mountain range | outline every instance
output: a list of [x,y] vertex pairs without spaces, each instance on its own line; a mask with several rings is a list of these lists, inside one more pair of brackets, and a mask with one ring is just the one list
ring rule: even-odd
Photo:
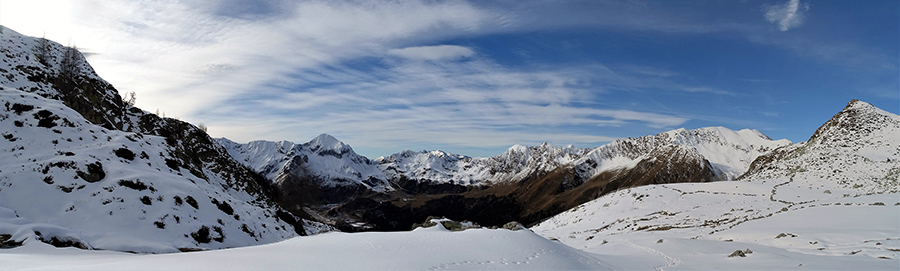
[[[528,147],[516,144],[498,156],[477,158],[437,151],[404,151],[372,160],[356,154],[350,146],[325,133],[306,143],[258,141],[241,144],[222,138],[216,140],[236,159],[272,180],[289,206],[305,205],[307,211],[327,221],[370,222],[363,226],[384,230],[403,230],[430,215],[440,215],[471,220],[488,225],[500,225],[512,220],[534,223],[551,213],[562,211],[616,189],[646,184],[680,182],[703,182],[734,179],[748,168],[755,158],[778,147],[791,144],[786,140],[773,140],[756,130],[733,131],[723,127],[711,127],[692,130],[679,129],[645,137],[620,139],[606,145],[591,149],[561,147],[545,144]],[[476,215],[467,210],[479,210]]]

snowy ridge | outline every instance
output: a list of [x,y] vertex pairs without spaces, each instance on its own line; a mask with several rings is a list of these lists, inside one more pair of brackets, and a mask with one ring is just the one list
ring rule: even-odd
[[[305,177],[314,179],[321,185],[327,187],[353,185],[362,185],[375,191],[388,191],[392,189],[385,179],[383,173],[367,158],[356,154],[349,145],[344,144],[330,135],[322,134],[304,144],[297,144],[287,141],[274,142],[270,141],[255,141],[244,144],[239,144],[224,138],[215,139],[219,144],[226,148],[235,159],[269,178],[274,181],[283,180],[281,176],[293,171],[298,172]],[[298,168],[302,170],[293,170]]]
[[710,127],[692,130],[678,129],[646,137],[620,139],[606,145],[592,149],[554,146],[546,143],[536,146],[514,145],[500,155],[492,157],[475,158],[438,151],[405,151],[373,160],[355,154],[349,146],[328,135],[323,134],[307,143],[300,145],[285,141],[256,141],[245,144],[239,144],[223,138],[217,140],[238,160],[271,179],[283,174],[295,158],[299,156],[307,175],[320,177],[326,185],[361,184],[378,191],[390,191],[389,181],[403,178],[425,183],[465,185],[486,185],[520,181],[528,177],[547,173],[560,167],[567,166],[578,168],[581,178],[586,180],[605,171],[634,167],[640,161],[660,154],[659,150],[674,146],[683,146],[694,149],[700,156],[697,160],[707,159],[720,179],[730,180],[745,172],[755,158],[778,147],[790,144],[787,140],[772,140],[759,131],[746,129],[735,131],[722,127]]
[[165,138],[106,129],[91,123],[60,102],[10,88],[0,87],[0,133],[3,137],[0,154],[0,234],[11,234],[13,240],[19,241],[30,238],[54,239],[87,248],[142,252],[176,252],[180,249],[213,249],[276,242],[296,235],[293,226],[276,218],[276,207],[260,199],[259,191],[251,193],[247,185],[222,178],[208,166],[199,171],[191,170],[179,162]]
[[791,142],[785,139],[779,140],[773,140],[756,130],[744,129],[739,131],[735,131],[722,127],[707,127],[692,130],[678,129],[669,131],[655,135],[636,138],[619,139],[609,144],[597,148],[593,150],[575,164],[586,164],[590,167],[580,167],[590,176],[610,169],[632,167],[641,157],[645,157],[654,150],[663,146],[686,146],[694,149],[704,158],[710,162],[714,170],[723,179],[729,180],[735,178],[746,171],[755,158],[781,146],[789,145]]
[[735,131],[722,127],[710,127],[693,130],[679,129],[645,137],[621,139],[594,149],[582,149],[570,147],[559,147],[544,143],[538,146],[527,147],[520,145],[515,145],[500,155],[486,158],[472,158],[456,155],[447,155],[442,152],[415,152],[407,151],[375,160],[389,177],[402,175],[406,178],[438,183],[449,183],[467,185],[478,185],[492,183],[516,182],[536,173],[545,173],[561,166],[573,166],[581,171],[583,179],[588,179],[605,171],[632,167],[645,158],[652,157],[655,150],[668,146],[684,146],[692,148],[709,161],[716,172],[724,179],[732,179],[745,172],[755,158],[778,147],[790,144],[788,140],[772,140],[759,131],[746,129]]
[[288,163],[292,155],[296,155],[294,151],[295,144],[288,141],[280,141],[276,142],[266,141],[254,141],[247,144],[242,144],[234,142],[224,138],[219,138],[215,141],[223,146],[233,158],[257,172],[263,174],[268,180],[273,180],[287,162]]
[[[896,178],[900,162],[900,117],[855,99],[843,110],[822,126],[809,141],[782,147],[759,157],[740,181],[652,185],[632,188],[606,195],[557,215],[532,228],[537,234],[598,254],[624,254],[655,260],[642,264],[634,262],[620,262],[625,269],[643,269],[672,267],[690,269],[874,269],[894,270],[900,263],[900,239],[897,222],[900,218],[900,195]],[[746,259],[726,257],[735,250],[747,250]]]
[[442,183],[448,183],[460,185],[479,185],[518,181],[534,174],[546,173],[560,166],[571,163],[584,154],[587,150],[570,147],[558,147],[545,143],[541,145],[529,147],[518,145],[513,146],[498,156],[483,158],[474,158],[437,151],[424,151],[418,152],[406,151],[386,157],[382,157],[375,160],[388,178],[403,177],[421,182]]

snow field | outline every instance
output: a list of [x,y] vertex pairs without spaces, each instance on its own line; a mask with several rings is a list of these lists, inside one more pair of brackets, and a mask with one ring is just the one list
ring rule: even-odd
[[471,270],[609,270],[616,269],[598,260],[595,256],[546,239],[526,230],[518,231],[479,229],[471,229],[459,232],[450,232],[439,225],[429,228],[422,228],[409,232],[326,233],[314,236],[297,237],[277,243],[248,247],[187,253],[140,255],[102,251],[84,251],[70,248],[57,249],[39,242],[28,242],[25,246],[0,254],[1,270],[45,269],[64,270],[256,270]]

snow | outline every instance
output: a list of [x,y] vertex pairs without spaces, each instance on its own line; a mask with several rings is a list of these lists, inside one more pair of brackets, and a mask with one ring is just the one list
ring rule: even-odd
[[43,269],[66,270],[220,270],[295,270],[299,269],[308,270],[614,270],[612,266],[605,264],[595,256],[546,239],[526,230],[516,231],[503,230],[473,229],[457,232],[450,232],[439,226],[423,228],[408,232],[329,233],[305,237],[298,237],[274,244],[201,252],[148,255],[137,255],[104,251],[85,251],[74,249],[56,249],[39,242],[29,242],[21,247],[0,252],[1,270]]
[[291,174],[302,174],[318,181],[321,186],[329,186],[362,185],[375,191],[385,192],[392,189],[381,171],[367,158],[356,154],[350,146],[327,134],[322,134],[304,144],[298,144],[288,141],[253,141],[246,144],[240,144],[222,137],[215,140],[226,149],[230,155],[240,162],[265,176],[270,180],[282,180],[284,175]]
[[[233,185],[207,169],[200,173],[191,172],[182,167],[171,168],[166,161],[176,159],[165,138],[106,129],[90,123],[60,101],[47,99],[35,94],[0,86],[0,106],[8,106],[0,115],[0,189],[0,233],[11,233],[16,241],[41,235],[46,240],[55,237],[62,241],[68,240],[97,249],[145,252],[172,252],[182,248],[199,248],[212,249],[275,242],[294,236],[293,227],[277,219],[271,206],[258,201],[257,197]],[[199,243],[189,236],[205,226],[213,237],[225,236],[221,240]],[[92,165],[100,165],[104,176],[97,180],[87,180]],[[135,156],[130,159],[116,155],[116,150],[129,150]],[[233,214],[225,213],[213,200],[229,206]],[[189,198],[196,201],[197,208],[191,206]],[[12,107],[21,108],[18,113]]]
[[[583,204],[551,218],[532,228],[536,233],[585,251],[598,254],[600,259],[610,264],[627,269],[651,269],[664,270],[729,269],[896,270],[900,264],[900,195],[897,182],[900,164],[900,117],[855,100],[844,110],[820,128],[809,142],[781,147],[766,155],[773,158],[767,163],[762,162],[737,181],[652,185],[621,190]],[[747,249],[753,252],[745,257],[728,257],[733,251]],[[869,159],[864,153],[880,153],[884,159]]]
[[[606,171],[631,168],[642,160],[654,155],[654,151],[669,146],[682,146],[692,148],[710,162],[713,169],[721,179],[730,180],[745,172],[752,162],[757,157],[778,147],[790,144],[787,140],[773,140],[756,130],[747,129],[735,131],[722,127],[710,127],[693,130],[679,129],[645,137],[621,139],[609,144],[592,149],[575,148],[571,146],[561,147],[545,143],[537,146],[514,145],[498,156],[474,158],[437,150],[416,152],[408,150],[373,160],[355,154],[350,146],[327,134],[323,134],[304,144],[296,144],[286,141],[256,141],[245,144],[239,144],[223,138],[218,140],[236,159],[273,180],[286,173],[295,156],[304,160],[305,174],[320,179],[321,183],[328,186],[358,184],[380,191],[388,191],[394,188],[388,182],[403,177],[425,183],[467,185],[487,185],[520,181],[530,176],[546,173],[563,166],[570,166],[583,169],[581,178],[587,180]],[[376,180],[376,185],[371,185],[371,180]]]
[[662,140],[671,144],[689,146],[694,148],[711,163],[714,168],[725,174],[727,180],[733,179],[745,172],[757,157],[778,147],[792,144],[787,139],[773,140],[757,130],[746,129],[734,131],[724,127],[707,127],[694,130],[686,130],[682,129],[670,131],[657,136]]
[[310,149],[317,150],[329,150],[333,151],[337,153],[343,153],[347,151],[350,147],[332,136],[324,133],[311,140],[308,144]]

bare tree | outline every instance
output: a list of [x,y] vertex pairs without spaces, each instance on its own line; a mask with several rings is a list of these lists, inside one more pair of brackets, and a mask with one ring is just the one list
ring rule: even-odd
[[121,118],[122,128],[125,129],[125,124],[127,119],[127,115],[131,106],[133,108],[136,102],[136,93],[133,91],[129,92],[128,92],[121,98],[124,103],[120,110],[120,114]]
[[64,81],[66,80],[73,84],[77,83],[76,80],[80,74],[81,70],[80,66],[81,62],[80,54],[75,45],[66,48],[63,58],[61,62],[60,75]]
[[49,66],[50,52],[50,42],[44,36],[38,39],[35,50],[35,55],[39,62],[46,67]]
[[135,105],[136,99],[136,93],[133,91],[129,92],[127,92],[122,98],[124,102],[128,105],[133,107]]

